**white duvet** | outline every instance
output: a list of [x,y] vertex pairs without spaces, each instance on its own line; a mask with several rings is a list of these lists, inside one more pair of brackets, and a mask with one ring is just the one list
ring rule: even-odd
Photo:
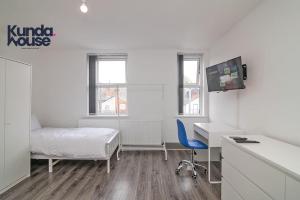
[[31,153],[50,155],[48,156],[66,157],[71,158],[100,158],[98,159],[106,157],[105,145],[118,131],[114,129],[104,128],[42,128],[31,131]]

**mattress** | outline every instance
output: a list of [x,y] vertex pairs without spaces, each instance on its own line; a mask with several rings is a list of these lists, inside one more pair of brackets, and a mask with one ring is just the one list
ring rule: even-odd
[[107,158],[105,147],[106,143],[113,137],[118,133],[118,130],[107,128],[42,128],[31,131],[31,152],[35,154],[42,154],[50,156],[60,157],[75,158],[86,158],[84,159],[93,158]]

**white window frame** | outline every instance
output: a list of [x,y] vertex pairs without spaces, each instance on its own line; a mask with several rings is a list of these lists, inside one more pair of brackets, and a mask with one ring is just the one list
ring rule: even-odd
[[[185,84],[183,79],[183,89],[186,88],[199,88],[199,110],[200,112],[196,114],[188,114],[182,113],[184,114],[178,114],[179,116],[188,117],[204,117],[204,110],[205,102],[204,95],[205,97],[204,84],[204,79],[203,60],[203,56],[202,54],[184,53],[180,55],[183,55],[183,69],[184,67],[184,61],[193,61],[197,60],[198,61],[197,76],[197,82],[196,84],[192,83]],[[183,71],[184,73],[184,68]]]
[[[117,98],[119,94],[119,88],[126,88],[128,92],[127,74],[127,61],[128,55],[126,54],[108,54],[110,55],[104,54],[102,54],[97,56],[96,69],[96,90],[99,88],[117,88]],[[112,61],[125,61],[125,83],[99,83],[99,71],[98,62],[99,60]],[[116,108],[117,112],[116,114],[103,114],[105,113],[96,112],[96,117],[113,117],[128,116],[129,109],[128,106],[128,93],[127,94],[127,113],[125,114],[120,114],[119,111],[119,103]],[[96,111],[98,111],[97,107],[96,110]],[[97,100],[96,98],[96,102],[97,104]],[[96,93],[97,95],[97,90]]]

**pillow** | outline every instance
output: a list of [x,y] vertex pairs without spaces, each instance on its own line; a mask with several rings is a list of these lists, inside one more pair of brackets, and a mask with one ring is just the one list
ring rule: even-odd
[[41,127],[40,123],[36,116],[33,114],[32,113],[31,120],[31,130],[34,130],[42,128]]

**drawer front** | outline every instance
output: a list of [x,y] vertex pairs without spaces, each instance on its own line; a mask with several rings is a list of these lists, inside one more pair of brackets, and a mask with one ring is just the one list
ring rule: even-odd
[[225,179],[229,182],[236,191],[238,191],[241,196],[244,200],[272,200],[271,198],[255,185],[249,181],[246,177],[242,175],[229,164],[224,159],[222,162],[222,174]]
[[285,184],[285,176],[283,173],[251,155],[241,150],[237,147],[225,140],[223,140],[222,147],[222,153],[225,160],[229,163],[242,174],[254,183],[261,189],[268,194],[275,200],[284,200]]
[[299,200],[300,198],[300,182],[290,177],[286,176],[286,200]]
[[222,190],[221,199],[224,200],[243,200],[231,186],[223,177],[222,180],[222,184],[221,188]]

